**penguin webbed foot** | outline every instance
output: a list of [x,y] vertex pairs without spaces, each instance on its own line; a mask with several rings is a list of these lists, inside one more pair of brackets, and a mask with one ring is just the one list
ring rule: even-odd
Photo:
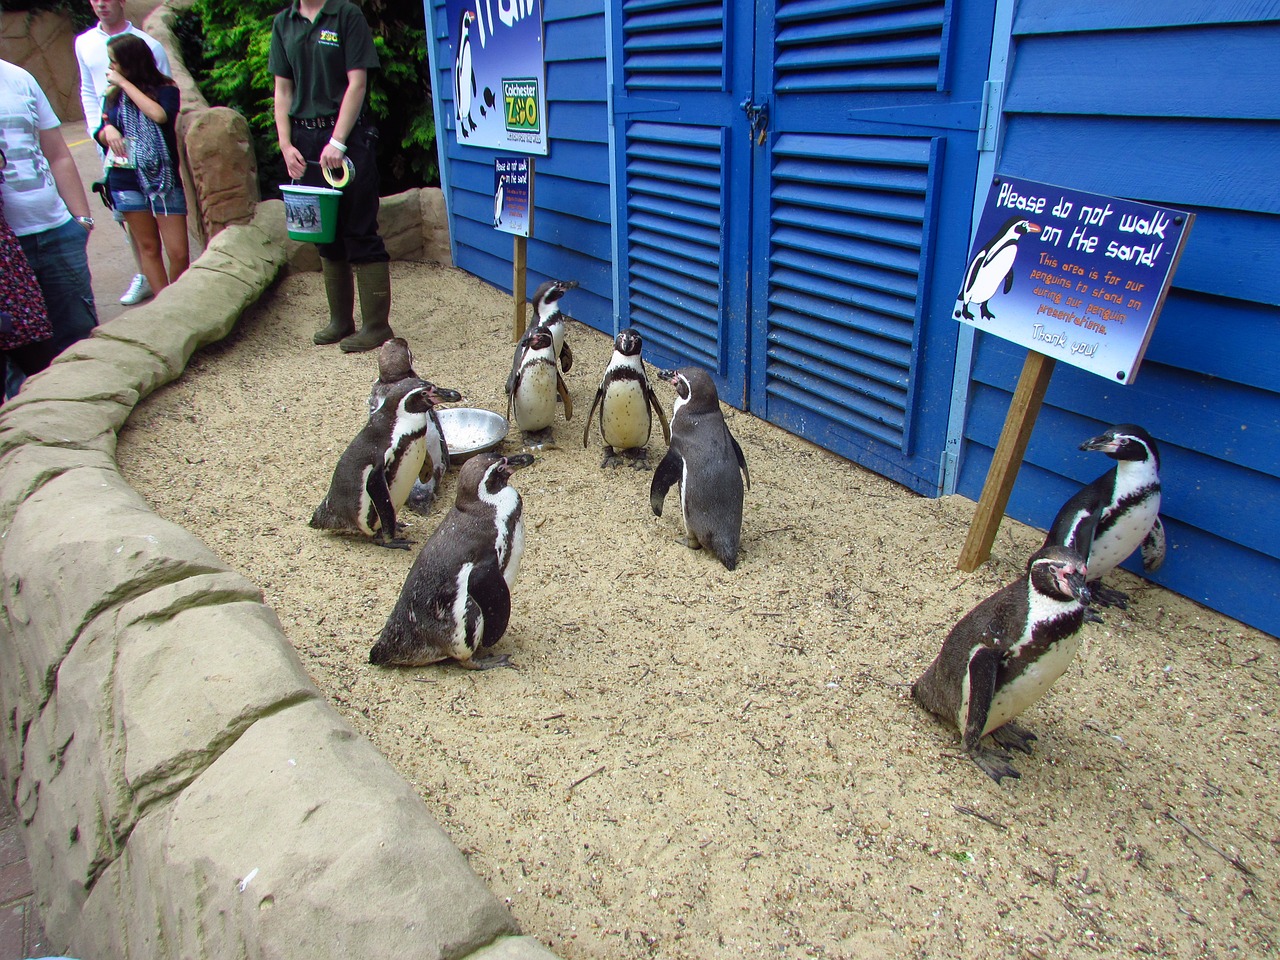
[[[397,536],[388,538],[376,538],[372,541],[375,545],[386,548],[408,550],[412,549],[413,543],[406,539]],[[396,523],[399,529],[400,524]]]
[[1105,618],[1100,615],[1097,611],[1090,607],[1085,607],[1084,622],[1089,623],[1105,623]]
[[677,541],[691,550],[701,550],[702,546],[698,539],[691,535],[687,534],[677,538]]
[[489,656],[456,661],[462,667],[469,670],[485,670],[502,667],[513,669],[518,669],[508,654],[494,654]]
[[1033,754],[1032,743],[1038,739],[1036,735],[1022,726],[1012,723],[1007,723],[990,734],[991,739],[1006,749],[1017,750],[1028,755]]
[[970,757],[976,765],[994,781],[999,785],[1004,777],[1020,779],[1021,775],[1011,764],[1011,755],[1003,750],[997,750],[989,748],[976,747],[968,752]]
[[1130,597],[1123,592],[1104,587],[1099,583],[1088,585],[1092,601],[1096,606],[1115,607],[1122,610],[1126,610]]
[[990,320],[995,319],[994,315],[988,309],[985,301],[979,304],[980,312],[980,316],[984,319]]
[[522,443],[525,449],[530,450],[556,449],[553,439],[553,429],[549,427],[540,430],[530,431],[522,431]]

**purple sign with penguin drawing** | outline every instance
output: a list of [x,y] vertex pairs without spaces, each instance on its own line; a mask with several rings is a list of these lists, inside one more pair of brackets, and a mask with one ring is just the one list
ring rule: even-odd
[[545,69],[541,0],[447,0],[446,9],[453,55],[454,134],[459,144],[521,153],[547,155],[550,147],[546,122]]
[[954,311],[957,320],[1121,384],[1133,382],[1195,217],[1191,213],[1000,175],[993,182],[978,226]]

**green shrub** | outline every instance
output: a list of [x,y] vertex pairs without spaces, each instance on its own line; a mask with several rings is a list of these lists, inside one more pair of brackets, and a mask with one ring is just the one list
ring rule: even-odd
[[[233,108],[246,117],[253,135],[263,197],[278,196],[278,184],[288,180],[279,151],[273,113],[274,78],[267,68],[272,21],[283,5],[281,0],[198,0],[177,18],[174,28],[186,64],[209,103]],[[378,155],[383,196],[414,187],[439,185],[435,129],[421,0],[366,0],[360,5],[373,31],[382,69],[371,71],[366,107],[379,128]]]

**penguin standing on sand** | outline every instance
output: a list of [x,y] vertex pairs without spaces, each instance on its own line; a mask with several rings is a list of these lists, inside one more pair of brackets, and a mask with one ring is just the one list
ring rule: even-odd
[[589,432],[597,406],[600,411],[599,430],[606,447],[601,467],[616,466],[625,457],[631,459],[637,467],[647,466],[647,444],[651,433],[652,421],[650,410],[658,417],[666,443],[670,443],[670,429],[660,402],[647,377],[641,357],[643,339],[635,330],[628,328],[619,332],[615,338],[613,353],[595,397],[584,428],[583,447],[587,446]]
[[382,345],[378,353],[379,375],[372,387],[368,403],[371,416],[390,392],[407,383],[426,388],[431,402],[424,440],[426,454],[417,480],[413,485],[406,504],[410,510],[421,515],[427,514],[438,492],[441,480],[449,465],[449,454],[442,427],[435,406],[440,403],[457,402],[462,399],[461,393],[452,389],[439,387],[419,377],[413,367],[413,356],[405,338],[394,337]]
[[1081,444],[1080,450],[1102,451],[1117,462],[1117,466],[1077,492],[1058,512],[1046,538],[1046,545],[1064,545],[1077,551],[1088,564],[1091,592],[1097,605],[1127,607],[1128,595],[1100,585],[1100,579],[1140,548],[1144,568],[1148,573],[1158,570],[1166,557],[1166,536],[1159,514],[1161,502],[1160,460],[1156,442],[1144,428],[1131,424],[1121,424]]
[[486,452],[466,461],[459,474],[456,503],[414,560],[395,606],[370,654],[370,662],[377,665],[422,666],[450,659],[471,670],[511,665],[506,654],[475,659],[476,651],[494,646],[506,631],[510,615],[510,592],[516,579],[525,546],[521,496],[508,482],[512,472],[533,462],[529,454],[508,457]]
[[425,455],[424,439],[431,403],[429,390],[408,381],[390,393],[343,453],[335,469],[328,493],[314,512],[309,525],[314,528],[360,533],[373,537],[378,545],[409,550],[409,542],[398,538],[396,512],[403,505],[420,473]]
[[[471,115],[472,101],[476,96],[477,88],[473,62],[473,53],[470,29],[476,18],[473,10],[465,9],[461,15],[454,69],[455,105],[458,135],[466,140],[478,127]],[[477,107],[484,111],[477,101]]]
[[[981,602],[952,628],[935,660],[911,688],[912,696],[925,708],[954,725],[961,734],[963,747],[978,766],[998,784],[1003,777],[1020,778],[1006,749],[1015,749],[1030,754],[1035,735],[1012,722],[1040,698],[1066,670],[1079,646],[1077,633],[1087,616],[1086,566],[1079,554],[1062,547],[1046,546],[1029,559],[1026,575]],[[980,745],[987,734],[1004,750]]]
[[538,449],[549,441],[556,410],[557,395],[563,402],[566,422],[572,419],[572,402],[562,377],[553,352],[553,335],[544,327],[539,326],[530,331],[523,340],[524,348],[519,354],[516,368],[510,381],[507,415],[509,421],[513,417],[522,432],[525,445]]
[[1020,216],[1015,216],[1006,221],[993,238],[978,250],[968,268],[955,313],[955,318],[975,319],[969,311],[969,304],[978,303],[982,319],[995,319],[993,315],[986,305],[1003,283],[1003,294],[1009,294],[1013,284],[1013,266],[1018,252],[1018,241],[1027,234],[1041,232],[1041,227]]
[[669,448],[651,480],[650,503],[654,514],[661,517],[665,496],[673,483],[678,484],[685,532],[684,543],[692,549],[707,547],[729,571],[735,569],[739,552],[745,478],[747,490],[750,486],[749,473],[741,447],[729,431],[720,409],[717,390],[709,374],[701,368],[689,367],[662,374],[677,390],[670,426]]
[[572,367],[573,359],[572,351],[566,339],[566,321],[571,318],[561,310],[559,302],[566,292],[579,286],[577,281],[550,280],[543,283],[536,290],[532,301],[533,309],[533,320],[515,348],[511,370],[507,382],[506,391],[508,395],[512,394],[517,373],[530,336],[540,327],[545,327],[553,336],[553,355],[557,360],[563,373],[568,373]]

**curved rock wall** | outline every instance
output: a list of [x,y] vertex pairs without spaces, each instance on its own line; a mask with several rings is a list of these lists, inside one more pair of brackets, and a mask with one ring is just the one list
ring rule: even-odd
[[[508,912],[483,886],[412,789],[330,706],[310,681],[260,591],[179,526],[160,519],[121,478],[113,461],[117,432],[141,398],[180,375],[193,351],[226,335],[299,248],[284,239],[281,203],[260,204],[251,223],[225,229],[177,283],[68,350],[0,410],[0,708],[0,779],[18,807],[48,943],[74,957],[111,958],[473,958],[487,960],[548,960],[553,954],[518,933]],[[403,205],[421,211],[417,196]]]

